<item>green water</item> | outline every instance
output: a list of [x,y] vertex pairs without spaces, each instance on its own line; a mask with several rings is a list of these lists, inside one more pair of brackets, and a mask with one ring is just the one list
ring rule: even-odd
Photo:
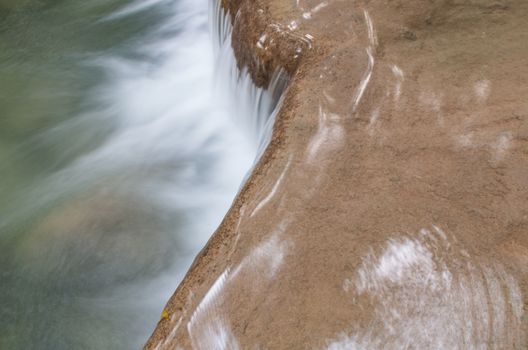
[[107,171],[98,176],[75,177],[66,170],[106,142],[119,127],[119,121],[101,87],[113,79],[102,60],[109,57],[123,57],[130,60],[155,62],[156,58],[137,48],[149,41],[149,36],[167,16],[167,4],[162,3],[125,16],[110,19],[106,18],[130,2],[123,0],[0,0],[0,349],[138,349],[156,322],[162,301],[157,300],[150,303],[136,286],[149,284],[144,282],[170,266],[170,256],[177,252],[178,244],[168,232],[184,220],[175,212],[158,208],[144,196],[130,189],[137,187],[137,172]]
[[[19,189],[28,187],[37,179],[64,166],[83,153],[94,147],[111,131],[112,125],[107,116],[97,114],[100,104],[94,109],[94,100],[89,98],[90,89],[102,83],[106,78],[103,70],[88,64],[89,60],[109,54],[134,55],[134,48],[143,33],[160,20],[160,10],[127,17],[120,21],[100,21],[127,2],[118,0],[90,1],[62,1],[26,1],[24,5],[12,5],[8,2],[0,7],[0,133],[1,209],[5,211],[12,203],[13,192],[18,195]],[[68,124],[64,130],[54,130],[56,126],[67,120]],[[53,137],[45,138],[44,132],[54,133]]]

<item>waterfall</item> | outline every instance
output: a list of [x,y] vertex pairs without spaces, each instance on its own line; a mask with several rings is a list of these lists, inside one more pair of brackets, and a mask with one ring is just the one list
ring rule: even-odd
[[238,69],[236,58],[232,46],[232,39],[233,27],[231,21],[231,14],[223,9],[220,0],[210,0],[210,24],[216,61],[216,78],[218,90],[223,91],[222,98],[230,103],[235,109],[232,114],[241,119],[236,121],[242,123],[256,148],[256,156],[255,163],[257,162],[271,140],[275,118],[281,106],[289,78],[284,69],[277,69],[272,75],[267,89],[259,87],[255,85],[247,68]]

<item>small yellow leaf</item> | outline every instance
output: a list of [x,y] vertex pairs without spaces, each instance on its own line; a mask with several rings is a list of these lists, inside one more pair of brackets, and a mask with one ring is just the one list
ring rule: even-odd
[[164,309],[162,312],[161,316],[161,320],[165,319],[169,319],[169,315],[170,316],[167,310]]

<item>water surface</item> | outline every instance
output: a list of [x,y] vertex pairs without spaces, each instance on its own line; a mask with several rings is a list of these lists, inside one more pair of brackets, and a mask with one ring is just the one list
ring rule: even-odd
[[148,1],[104,0],[2,1],[0,9],[0,349],[131,349],[140,347],[154,327],[163,306],[196,254],[223,217],[252,159],[254,153],[225,106],[212,92],[214,62],[208,30],[206,0]]

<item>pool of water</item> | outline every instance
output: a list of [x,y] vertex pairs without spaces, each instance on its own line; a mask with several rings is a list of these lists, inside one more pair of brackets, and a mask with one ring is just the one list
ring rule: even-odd
[[0,349],[139,349],[154,327],[164,305],[198,251],[221,221],[255,155],[254,144],[236,124],[231,108],[214,91],[214,60],[208,26],[208,0],[52,0],[0,0]]

